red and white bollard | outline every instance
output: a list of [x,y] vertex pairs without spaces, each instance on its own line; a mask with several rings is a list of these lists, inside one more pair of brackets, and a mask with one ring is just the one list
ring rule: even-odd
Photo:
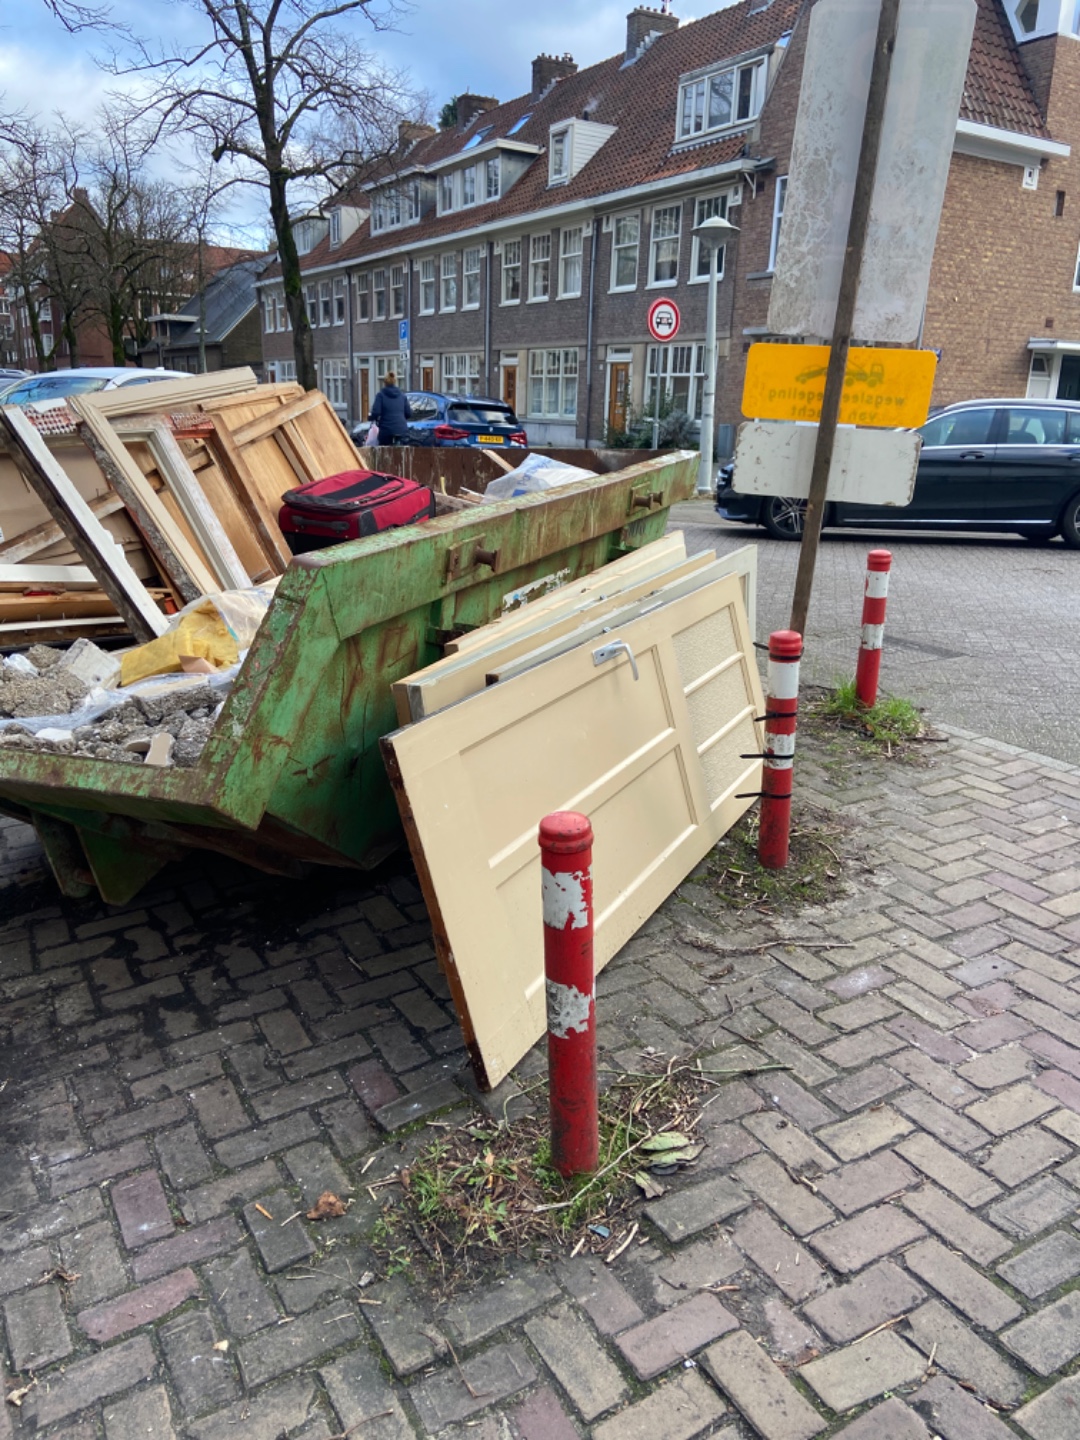
[[556,812],[542,819],[538,832],[541,851],[552,1164],[562,1177],[591,1173],[597,1168],[599,1154],[593,939],[592,849],[593,831],[588,818],[575,812]]
[[797,631],[783,630],[770,634],[761,812],[760,810],[758,857],[764,867],[772,869],[786,868],[789,856],[790,826],[800,661],[803,644],[802,637]]
[[880,671],[889,577],[892,555],[887,549],[869,551],[863,603],[861,640],[856,673],[856,697],[861,704],[869,708],[876,704]]

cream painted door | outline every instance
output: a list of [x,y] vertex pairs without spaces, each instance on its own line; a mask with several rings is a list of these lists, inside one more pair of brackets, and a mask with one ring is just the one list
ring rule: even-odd
[[639,678],[625,654],[597,665],[589,643],[385,738],[383,748],[435,928],[438,949],[481,1082],[495,1086],[545,1032],[538,822],[549,811],[574,808],[589,815],[595,832],[596,969],[600,969],[751,804],[745,793],[760,791],[760,760],[740,758],[762,750],[755,720],[764,706],[738,577],[725,577],[603,636],[604,644],[622,638],[633,651]]

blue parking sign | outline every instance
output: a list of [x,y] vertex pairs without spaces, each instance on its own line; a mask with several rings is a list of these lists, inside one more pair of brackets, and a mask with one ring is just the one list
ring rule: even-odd
[[399,322],[399,344],[402,350],[407,350],[409,347],[409,319],[401,319]]

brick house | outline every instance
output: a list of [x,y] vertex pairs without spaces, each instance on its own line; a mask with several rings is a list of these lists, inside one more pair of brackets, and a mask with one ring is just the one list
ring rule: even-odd
[[[485,96],[461,95],[454,128],[403,127],[399,157],[382,175],[298,224],[304,280],[321,386],[348,422],[365,415],[381,378],[390,368],[410,387],[497,394],[513,402],[535,444],[600,444],[607,428],[651,407],[657,385],[677,407],[701,416],[707,263],[690,231],[709,214],[727,215],[741,231],[724,256],[718,303],[720,445],[738,422],[745,351],[764,335],[811,0],[745,0],[685,26],[665,11],[638,8],[629,13],[624,51],[583,71],[567,56],[538,56],[529,93],[502,104]],[[1074,220],[1080,185],[1071,185],[1073,130],[1080,130],[1080,41],[1074,0],[980,0],[921,343],[941,350],[935,404],[978,394],[1080,394],[1080,227]],[[270,267],[261,282],[267,374],[295,374],[279,273]],[[658,295],[676,299],[683,325],[673,344],[652,344],[645,318]]]
[[140,365],[200,373],[200,309],[205,332],[203,345],[208,372],[250,365],[261,379],[263,368],[261,341],[262,325],[256,288],[257,277],[268,262],[268,255],[251,255],[217,271],[204,285],[201,300],[198,291],[176,311],[148,316],[153,338],[139,350]]

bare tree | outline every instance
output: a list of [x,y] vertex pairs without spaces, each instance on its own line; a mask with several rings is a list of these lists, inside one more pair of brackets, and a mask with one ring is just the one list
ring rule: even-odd
[[404,76],[381,67],[347,30],[350,21],[363,20],[376,29],[387,28],[392,14],[368,0],[182,0],[204,20],[203,37],[189,49],[167,50],[141,41],[135,60],[113,60],[113,73],[153,75],[152,108],[163,130],[180,129],[194,136],[217,163],[229,162],[237,179],[266,189],[293,332],[298,381],[308,390],[316,387],[312,339],[302,293],[301,274],[293,224],[319,191],[374,174],[397,150],[399,121],[417,110]]
[[7,276],[25,318],[26,334],[19,333],[23,344],[29,338],[39,371],[55,367],[55,348],[47,349],[41,321],[46,304],[52,305],[56,288],[52,283],[49,248],[43,241],[43,232],[65,203],[65,175],[64,156],[55,133],[24,119],[10,122],[0,142],[0,248],[10,260]]

